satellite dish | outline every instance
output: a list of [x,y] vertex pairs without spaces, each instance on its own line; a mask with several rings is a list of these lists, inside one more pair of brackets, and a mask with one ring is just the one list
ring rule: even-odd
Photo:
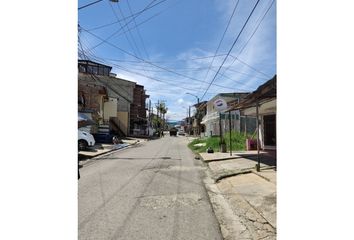
[[227,108],[227,104],[225,100],[220,98],[214,101],[214,107],[218,110],[216,111],[221,111],[226,109]]

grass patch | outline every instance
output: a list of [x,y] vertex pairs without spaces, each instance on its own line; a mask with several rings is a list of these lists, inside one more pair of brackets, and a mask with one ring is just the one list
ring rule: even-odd
[[[214,137],[195,139],[187,145],[192,151],[197,153],[206,152],[206,151],[208,147],[212,147],[214,151],[215,152],[219,152],[219,148],[220,138],[219,136],[212,136]],[[252,138],[251,134],[246,137],[243,132],[241,133],[232,131],[231,134],[231,139],[232,151],[242,151],[246,150],[246,138]],[[227,132],[224,135],[224,139],[226,143],[228,152],[230,148],[230,134],[231,133]],[[199,144],[197,143],[206,143],[206,146],[195,146],[195,144]]]
[[[232,150],[235,151],[242,151],[246,150],[246,139],[247,137],[242,133],[232,131],[231,134],[231,142]],[[230,132],[226,132],[224,136],[228,151],[230,148]]]

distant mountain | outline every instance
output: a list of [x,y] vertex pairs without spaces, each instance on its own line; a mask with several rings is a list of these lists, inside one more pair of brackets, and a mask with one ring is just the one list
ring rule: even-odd
[[168,124],[172,124],[177,125],[175,124],[179,124],[183,121],[173,120],[168,120],[167,122]]
[[175,126],[176,125],[181,125],[181,122],[183,121],[174,120],[170,120],[168,121],[167,122],[167,123],[169,127],[170,128]]

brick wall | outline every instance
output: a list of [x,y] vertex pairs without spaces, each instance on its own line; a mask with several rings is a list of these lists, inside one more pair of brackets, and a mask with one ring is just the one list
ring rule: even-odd
[[106,96],[104,87],[95,85],[87,84],[80,84],[79,82],[78,89],[78,95],[83,101],[83,102],[80,107],[81,109],[79,110],[94,110],[92,111],[100,112],[101,104],[101,100],[102,96]]

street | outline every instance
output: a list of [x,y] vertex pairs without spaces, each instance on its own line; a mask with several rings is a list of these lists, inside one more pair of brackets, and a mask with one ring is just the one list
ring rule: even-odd
[[104,156],[85,165],[80,171],[81,177],[78,184],[78,209],[79,239],[184,239],[222,239],[221,233],[202,180],[204,172],[202,163],[194,159],[194,155],[187,147],[188,141],[187,137],[171,137],[167,135],[163,138],[142,143],[133,147]]

